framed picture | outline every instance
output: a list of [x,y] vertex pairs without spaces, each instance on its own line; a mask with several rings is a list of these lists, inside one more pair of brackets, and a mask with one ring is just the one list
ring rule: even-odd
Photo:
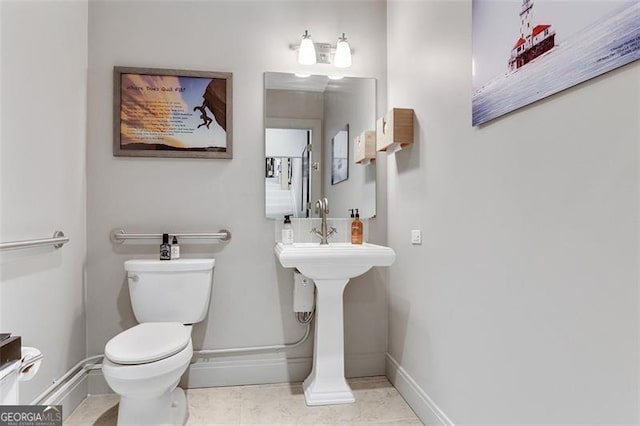
[[347,124],[344,128],[337,132],[337,134],[332,138],[331,151],[331,184],[334,185],[344,181],[348,179],[349,173],[349,125]]
[[587,0],[565,1],[519,0],[510,1],[498,0],[472,0],[472,27],[473,49],[472,73],[473,79],[472,110],[472,125],[478,125],[636,60],[640,58],[640,2],[636,0],[618,0],[596,1]]
[[113,156],[205,158],[232,158],[232,73],[143,68],[114,67],[114,133]]

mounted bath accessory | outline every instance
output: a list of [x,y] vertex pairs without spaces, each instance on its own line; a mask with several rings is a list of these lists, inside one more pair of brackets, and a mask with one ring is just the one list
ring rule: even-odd
[[40,350],[36,348],[23,346],[21,349],[21,365],[19,371],[19,381],[27,381],[32,379],[37,373],[41,365],[44,356]]
[[414,143],[414,110],[409,108],[391,108],[384,117],[379,118],[376,122],[376,147],[377,151],[385,151],[388,153],[393,153],[409,146]]
[[22,340],[20,336],[13,336],[9,333],[5,333],[0,336],[0,405],[17,405],[19,401],[19,382],[28,381],[32,379],[39,370],[43,357],[41,351],[32,347],[21,346]]

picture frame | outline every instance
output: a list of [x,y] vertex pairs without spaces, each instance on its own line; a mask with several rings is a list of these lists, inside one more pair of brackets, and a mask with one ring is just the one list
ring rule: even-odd
[[114,85],[114,122],[113,155],[119,157],[207,158],[233,159],[232,73],[115,66],[113,71]]
[[331,141],[331,184],[334,185],[347,180],[349,176],[349,124],[346,124],[345,127],[338,131]]

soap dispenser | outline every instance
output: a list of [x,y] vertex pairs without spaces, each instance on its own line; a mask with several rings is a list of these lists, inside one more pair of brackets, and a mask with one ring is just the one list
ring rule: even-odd
[[283,244],[293,244],[294,240],[294,235],[290,218],[291,215],[284,215],[285,218],[282,230],[282,237],[281,239]]
[[[355,218],[352,223],[351,228],[351,244],[363,244],[363,223],[360,221],[358,209],[355,209]],[[352,212],[352,218],[353,216],[353,210]]]

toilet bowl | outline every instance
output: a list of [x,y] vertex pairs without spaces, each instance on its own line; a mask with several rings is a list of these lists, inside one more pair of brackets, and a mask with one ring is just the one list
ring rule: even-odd
[[191,324],[203,320],[208,308],[214,259],[189,259],[182,261],[125,261],[134,312],[140,324],[124,331],[114,337],[106,344],[102,369],[105,380],[114,392],[120,395],[118,425],[184,425],[188,414],[184,391],[177,386],[181,376],[187,370],[193,354],[191,335]]
[[[102,369],[106,381],[113,391],[121,396],[117,423],[122,425],[163,424],[184,424],[187,415],[186,400],[183,392],[177,385],[182,375],[186,370],[193,354],[190,332],[190,327],[177,323],[143,323],[121,333],[107,343]],[[186,331],[187,337],[185,344],[176,352],[172,349],[180,339],[175,339],[175,326],[183,327]],[[149,337],[164,331],[169,334],[169,340],[155,340],[155,347],[148,348]],[[128,344],[134,339],[123,339],[131,336],[141,338],[137,345]],[[155,329],[150,332],[148,328],[150,324]],[[143,354],[140,349],[145,349]]]

